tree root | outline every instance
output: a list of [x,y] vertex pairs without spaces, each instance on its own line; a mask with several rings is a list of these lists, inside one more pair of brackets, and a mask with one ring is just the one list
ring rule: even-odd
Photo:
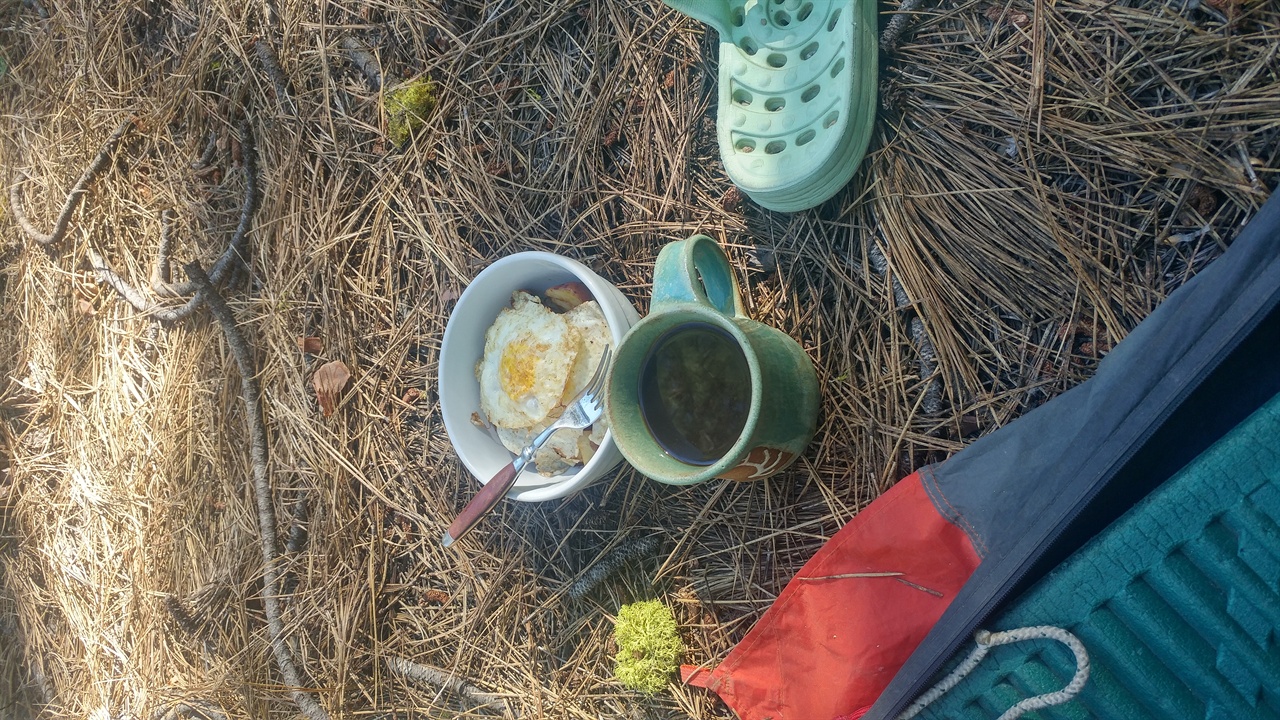
[[34,241],[45,246],[51,246],[59,242],[64,236],[68,228],[71,217],[82,200],[88,186],[106,166],[120,141],[134,123],[132,118],[121,123],[104,144],[97,156],[84,172],[69,193],[53,229],[50,233],[44,233],[34,226],[23,210],[21,192],[22,181],[30,176],[20,172],[21,177],[10,187],[9,197],[12,214],[25,234]]
[[277,529],[268,468],[268,446],[261,394],[252,354],[247,341],[237,326],[233,313],[198,262],[192,262],[182,266],[188,277],[198,288],[196,298],[207,304],[222,330],[237,365],[241,378],[241,392],[250,440],[250,453],[263,559],[263,606],[267,621],[270,646],[293,699],[305,715],[312,720],[328,720],[328,714],[312,694],[304,690],[301,675],[286,642],[279,592],[276,538]]

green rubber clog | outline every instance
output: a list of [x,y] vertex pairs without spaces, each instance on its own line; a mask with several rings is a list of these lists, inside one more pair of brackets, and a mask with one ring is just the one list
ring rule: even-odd
[[664,0],[669,6],[714,27],[721,34],[717,133],[723,163],[731,181],[758,203],[771,210],[792,212],[813,207],[834,195],[854,175],[868,145],[876,111],[878,49],[876,39],[877,5],[870,0]]

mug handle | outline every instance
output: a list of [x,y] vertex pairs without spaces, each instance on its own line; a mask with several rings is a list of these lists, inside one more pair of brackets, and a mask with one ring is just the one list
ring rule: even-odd
[[651,304],[653,308],[670,303],[697,303],[709,306],[727,316],[746,317],[737,282],[728,258],[718,244],[708,236],[699,234],[685,240],[669,243],[661,250],[656,262]]

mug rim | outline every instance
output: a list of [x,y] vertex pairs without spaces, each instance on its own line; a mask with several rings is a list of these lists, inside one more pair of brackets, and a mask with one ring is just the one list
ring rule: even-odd
[[[731,335],[747,361],[751,383],[751,399],[749,412],[738,437],[730,448],[716,462],[703,466],[686,463],[672,456],[654,437],[642,415],[638,420],[648,443],[646,450],[654,450],[697,472],[678,479],[651,474],[652,469],[643,458],[638,463],[627,450],[631,440],[624,438],[625,433],[617,433],[616,406],[612,401],[616,385],[617,359],[610,371],[607,410],[615,446],[626,461],[647,477],[665,484],[682,486],[698,484],[712,479],[738,465],[751,449],[751,438],[759,421],[763,380],[757,353],[738,321],[755,322],[746,317],[725,314],[713,307],[695,302],[673,302],[664,304],[661,313],[648,315],[633,326],[616,349],[620,359],[628,346],[648,326],[671,322],[671,326],[658,331],[659,337],[677,326],[691,322],[704,321],[724,330]],[[641,367],[653,345],[644,348],[644,355],[637,365]],[[683,319],[674,319],[672,315],[684,315]]]

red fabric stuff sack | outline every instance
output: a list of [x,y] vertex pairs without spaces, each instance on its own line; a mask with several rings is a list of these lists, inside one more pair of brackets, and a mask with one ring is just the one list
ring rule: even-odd
[[744,720],[851,720],[864,714],[932,627],[981,560],[965,531],[940,514],[930,496],[943,501],[934,488],[927,488],[928,468],[906,477],[851,519],[797,574],[745,638],[712,670],[687,666],[681,669],[685,683],[714,690]]

